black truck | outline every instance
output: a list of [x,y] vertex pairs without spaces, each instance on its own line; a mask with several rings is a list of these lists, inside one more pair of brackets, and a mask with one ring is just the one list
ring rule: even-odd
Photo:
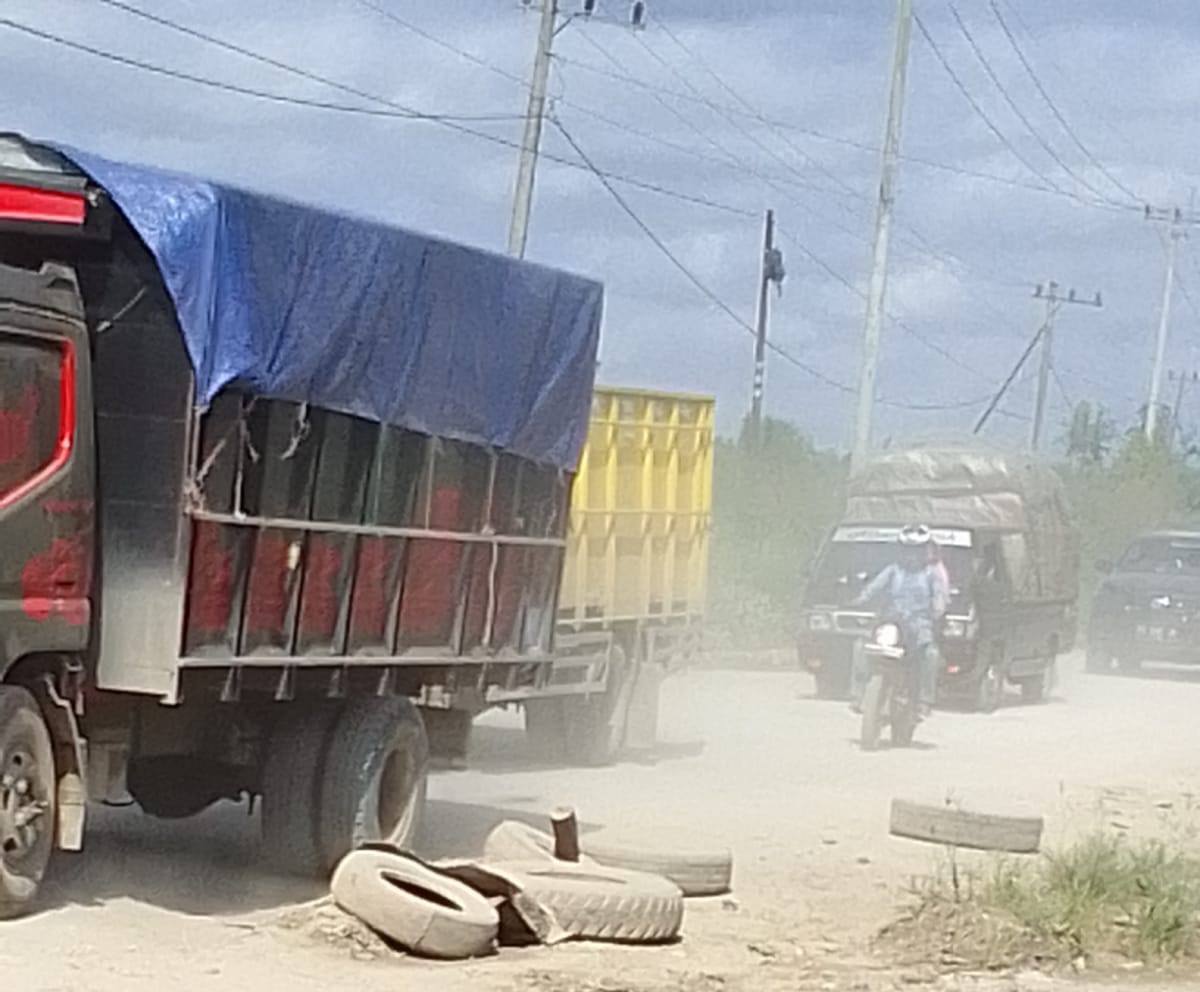
[[554,638],[570,483],[587,429],[602,307],[602,287],[588,280],[390,227],[13,136],[0,137],[0,651],[0,918],[30,907],[54,848],[80,849],[87,801],[131,796],[151,815],[179,818],[224,798],[261,797],[265,855],[282,869],[321,874],[360,841],[383,838],[406,847],[418,828],[430,750],[461,751],[473,716],[496,704],[572,698],[572,736],[607,741],[616,691],[611,632],[580,632],[564,652]]
[[1189,530],[1165,530],[1143,534],[1133,541],[1116,562],[1098,562],[1104,577],[1092,600],[1087,638],[1087,670],[1101,675],[1117,669],[1128,674],[1138,673],[1146,662],[1200,666],[1200,532]]

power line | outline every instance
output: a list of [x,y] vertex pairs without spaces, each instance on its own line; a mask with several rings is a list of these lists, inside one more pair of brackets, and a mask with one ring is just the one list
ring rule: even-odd
[[[1077,205],[1108,211],[1140,210],[1140,207],[1118,205],[1107,201],[1097,202],[1083,198],[1074,193],[1017,177],[1007,176],[907,153],[900,153],[901,161],[947,174],[1068,200]],[[678,100],[704,105],[715,112],[723,111],[738,114],[745,112],[704,98],[698,98],[683,92],[660,87],[640,79],[559,54],[554,57],[559,63]],[[871,154],[878,154],[881,149],[869,142],[830,133],[758,114],[753,117],[758,123]],[[840,193],[864,202],[868,199],[858,191]]]
[[233,94],[281,104],[355,115],[436,123],[458,130],[495,140],[494,136],[457,126],[459,121],[484,122],[509,122],[523,118],[510,114],[478,115],[460,115],[424,112],[397,104],[386,110],[296,97],[222,81],[151,63],[95,47],[1,17],[0,26],[126,67]]
[[[638,213],[587,154],[561,120],[552,116],[551,121],[566,141],[597,178],[620,208],[678,271],[714,306],[733,321],[736,326],[753,336],[757,336],[757,329],[742,317],[686,265]],[[839,392],[849,394],[854,392],[852,387],[836,379],[798,358],[785,348],[769,340],[765,344],[772,352],[818,381]],[[914,404],[883,400],[884,405],[907,410],[933,412],[966,409],[987,402],[987,396],[961,402],[945,404]]]
[[387,8],[370,0],[354,0],[357,4],[372,11],[406,30],[455,55],[477,66],[518,85],[523,89],[528,89],[528,80],[517,74],[509,71],[443,39]]
[[[1072,74],[1058,63],[1053,53],[1047,52],[1046,47],[1024,16],[1018,6],[1009,0],[1002,0],[1010,15],[1027,38],[1033,45],[1041,50],[1045,61],[1065,85],[1073,86],[1076,81]],[[1103,125],[1110,135],[1136,156],[1142,153],[1142,149],[1112,123],[1096,105],[1088,100],[1084,92],[1076,91],[1073,96],[1074,100],[1088,112],[1094,120]]]
[[[354,0],[360,5],[434,45],[478,67],[527,89],[527,80],[448,41],[370,0]],[[736,164],[704,153],[692,147],[678,143],[653,132],[637,128],[591,107],[562,96],[552,97],[552,102],[571,108],[618,131],[673,150],[693,158],[731,168]],[[825,194],[842,195],[844,191],[821,186],[801,178],[793,172],[787,177],[781,177],[780,181]],[[587,32],[582,32],[579,37],[605,54]],[[664,108],[671,110],[669,105],[655,95]],[[559,56],[554,55],[555,62],[565,62]]]
[[[362,97],[392,109],[381,109],[333,103],[274,93],[175,70],[142,60],[121,55],[0,17],[1,26],[62,47],[126,67],[241,96],[283,105],[379,118],[428,122],[483,141],[510,149],[519,149],[519,142],[458,124],[460,118],[411,110],[384,98],[363,93]],[[755,211],[697,194],[692,194],[615,172],[607,172],[612,181],[671,199],[745,218],[757,218]],[[354,88],[310,74],[303,70],[288,66],[286,70],[332,87],[359,94]],[[544,154],[543,158],[563,166],[587,171],[581,162],[552,154]],[[520,114],[496,119],[507,121],[524,120]],[[247,57],[258,58],[258,54],[246,50]],[[213,44],[224,44],[215,38]]]
[[919,15],[914,14],[914,19],[921,34],[937,60],[974,112],[988,129],[1027,170],[1053,190],[1061,194],[1070,195],[1065,190],[1043,174],[1021,154],[974,97],[965,83],[953,67]]
[[1109,198],[1076,173],[1034,126],[1028,117],[1021,109],[997,74],[954,4],[950,2],[948,6],[960,32],[966,40],[983,69],[1006,103],[1021,122],[1032,137],[1065,173],[1102,201]]
[[[807,154],[777,128],[767,122],[754,105],[743,96],[684,43],[665,21],[656,17],[653,21],[679,49],[698,66],[751,117],[767,125],[776,134],[777,138],[795,154],[815,168],[840,187],[859,198],[867,199],[850,186],[841,177]],[[723,117],[741,131],[757,145],[779,161],[785,161],[747,129],[742,128],[733,116],[717,111]],[[700,95],[699,90],[688,84],[688,88]],[[649,46],[644,42],[640,42],[649,51]]]
[[[744,106],[751,116],[762,119],[757,109],[684,43],[670,27],[660,19],[656,18],[655,22],[679,48],[736,100]],[[957,367],[985,379],[984,375],[960,360],[952,352],[897,319],[896,324],[916,340]],[[805,255],[836,280],[864,299],[865,295],[855,285],[795,238],[788,236]],[[690,89],[699,95],[699,91],[677,70],[639,38],[639,43],[653,58],[672,72]],[[774,154],[750,132],[746,130],[732,117],[722,113],[722,116],[770,154]],[[800,154],[804,154],[784,138],[785,142]],[[846,232],[857,238],[861,237],[853,232]],[[935,254],[939,261],[945,261]]]
[[1082,140],[1051,97],[1000,11],[996,0],[988,0],[991,10],[1014,52],[1043,100],[1064,131],[1080,151],[1116,189],[1137,202],[1143,200],[1140,196],[1112,174],[1102,161],[1096,157]]
[[[889,313],[888,318],[898,327],[910,336],[955,366],[985,380],[989,378],[985,374],[965,363],[951,352],[894,315]],[[787,230],[781,229],[780,233],[799,250],[832,278],[862,300],[866,300],[866,293],[843,274],[833,268]]]

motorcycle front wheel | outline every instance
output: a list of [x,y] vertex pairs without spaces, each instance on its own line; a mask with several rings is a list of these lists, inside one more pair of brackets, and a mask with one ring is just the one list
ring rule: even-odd
[[873,673],[868,680],[863,697],[860,745],[863,751],[873,751],[877,749],[882,728],[885,691],[885,681],[882,673]]
[[909,700],[900,702],[893,699],[891,719],[891,742],[894,747],[908,747],[912,744],[917,722],[915,702]]

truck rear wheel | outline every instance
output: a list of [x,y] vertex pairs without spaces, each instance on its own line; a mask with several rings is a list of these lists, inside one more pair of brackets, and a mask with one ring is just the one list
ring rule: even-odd
[[327,741],[340,711],[333,705],[304,706],[300,703],[288,703],[287,711],[270,734],[263,771],[262,833],[266,860],[277,870],[290,874],[318,877],[324,869],[318,836],[319,790]]
[[0,685],[0,919],[13,918],[28,911],[36,897],[54,846],[54,827],[56,820],[56,774],[51,736],[34,697],[24,688]]
[[329,737],[321,779],[318,839],[322,869],[330,872],[346,854],[365,843],[381,841],[407,852],[416,840],[426,798],[429,757],[428,739],[419,710],[407,698],[371,698],[352,701],[341,713]]
[[532,750],[539,758],[593,766],[610,764],[625,745],[626,727],[636,671],[626,664],[624,649],[613,646],[608,668],[609,674],[606,690],[588,695],[568,695],[528,701],[524,705],[526,734]]

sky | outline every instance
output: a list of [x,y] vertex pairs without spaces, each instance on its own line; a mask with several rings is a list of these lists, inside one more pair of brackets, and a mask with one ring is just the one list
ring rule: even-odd
[[[773,353],[768,358],[766,410],[833,446],[849,443],[863,331],[895,10],[892,0],[648,0],[649,26],[632,30],[627,0],[600,0],[600,17],[567,19],[582,0],[559,0],[565,23],[555,40],[551,104],[530,229],[529,258],[603,280],[608,291],[599,376],[607,383],[716,395],[720,430],[734,432],[749,406],[763,214],[775,210],[788,278],[770,306],[770,338],[799,365]],[[1103,403],[1124,426],[1134,423],[1147,396],[1166,265],[1165,227],[1145,219],[1144,207],[1187,209],[1200,173],[1200,9],[1190,0],[1132,4],[1107,0],[914,0],[920,26],[913,29],[875,423],[875,442],[970,429],[1045,318],[1034,287],[1051,280],[1105,306],[1063,306],[1057,314],[1047,436],[1057,442],[1073,403]],[[504,251],[538,14],[517,0],[117,0],[290,67],[368,94],[376,103],[142,18],[102,0],[6,0],[0,10],[0,86],[6,111],[1,128],[348,211],[499,251]],[[1199,369],[1200,237],[1181,240],[1166,365],[1187,374]],[[1031,359],[986,429],[998,441],[1027,438],[1038,367]],[[485,118],[456,124],[366,116],[246,96],[221,85],[342,106],[406,106],[429,114]],[[103,58],[98,51],[223,85],[170,77]],[[1200,385],[1184,398],[1184,424],[1200,422]],[[565,134],[610,181],[611,191],[587,168]]]

